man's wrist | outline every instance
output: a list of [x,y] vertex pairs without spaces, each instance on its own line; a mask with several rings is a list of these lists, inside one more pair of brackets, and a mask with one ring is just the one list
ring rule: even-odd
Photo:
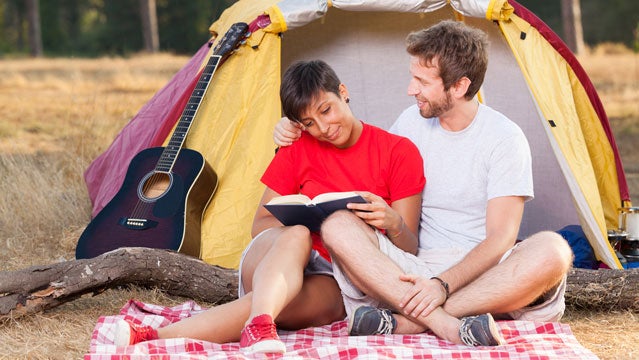
[[434,276],[429,279],[433,280],[437,280],[445,290],[445,301],[447,301],[450,295],[450,292],[448,283],[441,279],[441,278]]

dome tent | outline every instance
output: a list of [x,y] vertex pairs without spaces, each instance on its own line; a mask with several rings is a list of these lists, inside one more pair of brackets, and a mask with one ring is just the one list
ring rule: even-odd
[[[350,88],[352,112],[369,123],[388,128],[403,109],[415,102],[405,94],[408,78],[408,57],[403,46],[407,34],[445,19],[463,21],[486,32],[490,40],[488,72],[479,96],[481,101],[508,116],[524,130],[532,149],[535,199],[527,203],[520,232],[521,238],[541,230],[556,230],[571,224],[581,225],[599,260],[614,268],[620,265],[607,239],[607,229],[618,227],[617,208],[630,205],[627,185],[614,139],[601,103],[590,81],[574,56],[554,33],[527,9],[513,1],[458,1],[433,0],[411,1],[240,0],[225,11],[209,30],[219,39],[234,22],[250,22],[255,30],[248,39],[217,71],[184,146],[201,152],[218,174],[219,186],[203,218],[201,258],[209,263],[237,268],[240,254],[249,241],[252,218],[263,190],[259,177],[273,156],[272,128],[280,117],[279,84],[282,70],[295,60],[317,58],[327,61]],[[107,150],[90,165],[85,175],[95,214],[111,199],[122,182],[128,162],[142,148],[164,144],[192,89],[200,66],[206,61],[210,49],[204,45],[190,61],[125,127]]]

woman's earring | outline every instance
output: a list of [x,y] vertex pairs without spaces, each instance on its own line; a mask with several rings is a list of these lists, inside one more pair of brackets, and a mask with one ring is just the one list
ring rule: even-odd
[[347,97],[345,100],[346,103],[349,103],[350,102],[350,98]]

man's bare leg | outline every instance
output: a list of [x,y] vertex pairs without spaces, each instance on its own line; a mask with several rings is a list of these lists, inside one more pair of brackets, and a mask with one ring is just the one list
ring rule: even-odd
[[[371,228],[354,215],[347,212],[337,212],[327,219],[322,228],[322,236],[334,262],[338,263],[343,271],[358,289],[371,296],[393,306],[396,311],[402,310],[398,305],[404,293],[408,292],[413,284],[399,280],[400,275],[404,273],[399,266],[384,254],[379,251],[377,236]],[[440,306],[427,317],[417,319],[411,318],[409,313],[396,316],[397,324],[396,333],[421,333],[427,328],[440,337],[456,343],[461,343],[458,332],[461,321],[447,313]]]
[[[452,294],[443,307],[436,310],[426,317],[411,318],[410,314],[402,314],[405,318],[396,315],[398,333],[416,333],[428,328],[441,337],[457,343],[460,318],[464,316],[488,313],[504,313],[524,307],[561,281],[571,263],[572,253],[565,241],[557,234],[550,232],[541,232],[518,246],[507,260],[488,271],[474,282]],[[322,229],[325,243],[334,258],[354,285],[370,296],[391,305],[397,310],[402,310],[398,305],[403,294],[410,289],[411,284],[399,280],[399,275],[404,273],[393,261],[379,251],[376,236],[370,228],[354,216],[345,213],[329,218]]]
[[546,292],[558,285],[564,278],[572,263],[572,251],[567,243],[559,234],[547,230],[533,235],[520,243],[506,259],[486,272],[474,281],[453,293],[444,305],[444,310],[457,317],[488,312],[495,314],[503,314],[522,308],[531,303]]

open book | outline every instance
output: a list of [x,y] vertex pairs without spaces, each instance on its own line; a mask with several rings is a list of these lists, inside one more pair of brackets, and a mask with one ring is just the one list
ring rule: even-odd
[[293,225],[303,225],[315,232],[319,231],[321,223],[332,213],[338,210],[345,209],[348,203],[366,203],[367,201],[361,196],[353,192],[332,192],[321,194],[312,199],[304,195],[300,194],[287,195],[274,198],[263,206],[269,211],[283,224],[288,226]]

